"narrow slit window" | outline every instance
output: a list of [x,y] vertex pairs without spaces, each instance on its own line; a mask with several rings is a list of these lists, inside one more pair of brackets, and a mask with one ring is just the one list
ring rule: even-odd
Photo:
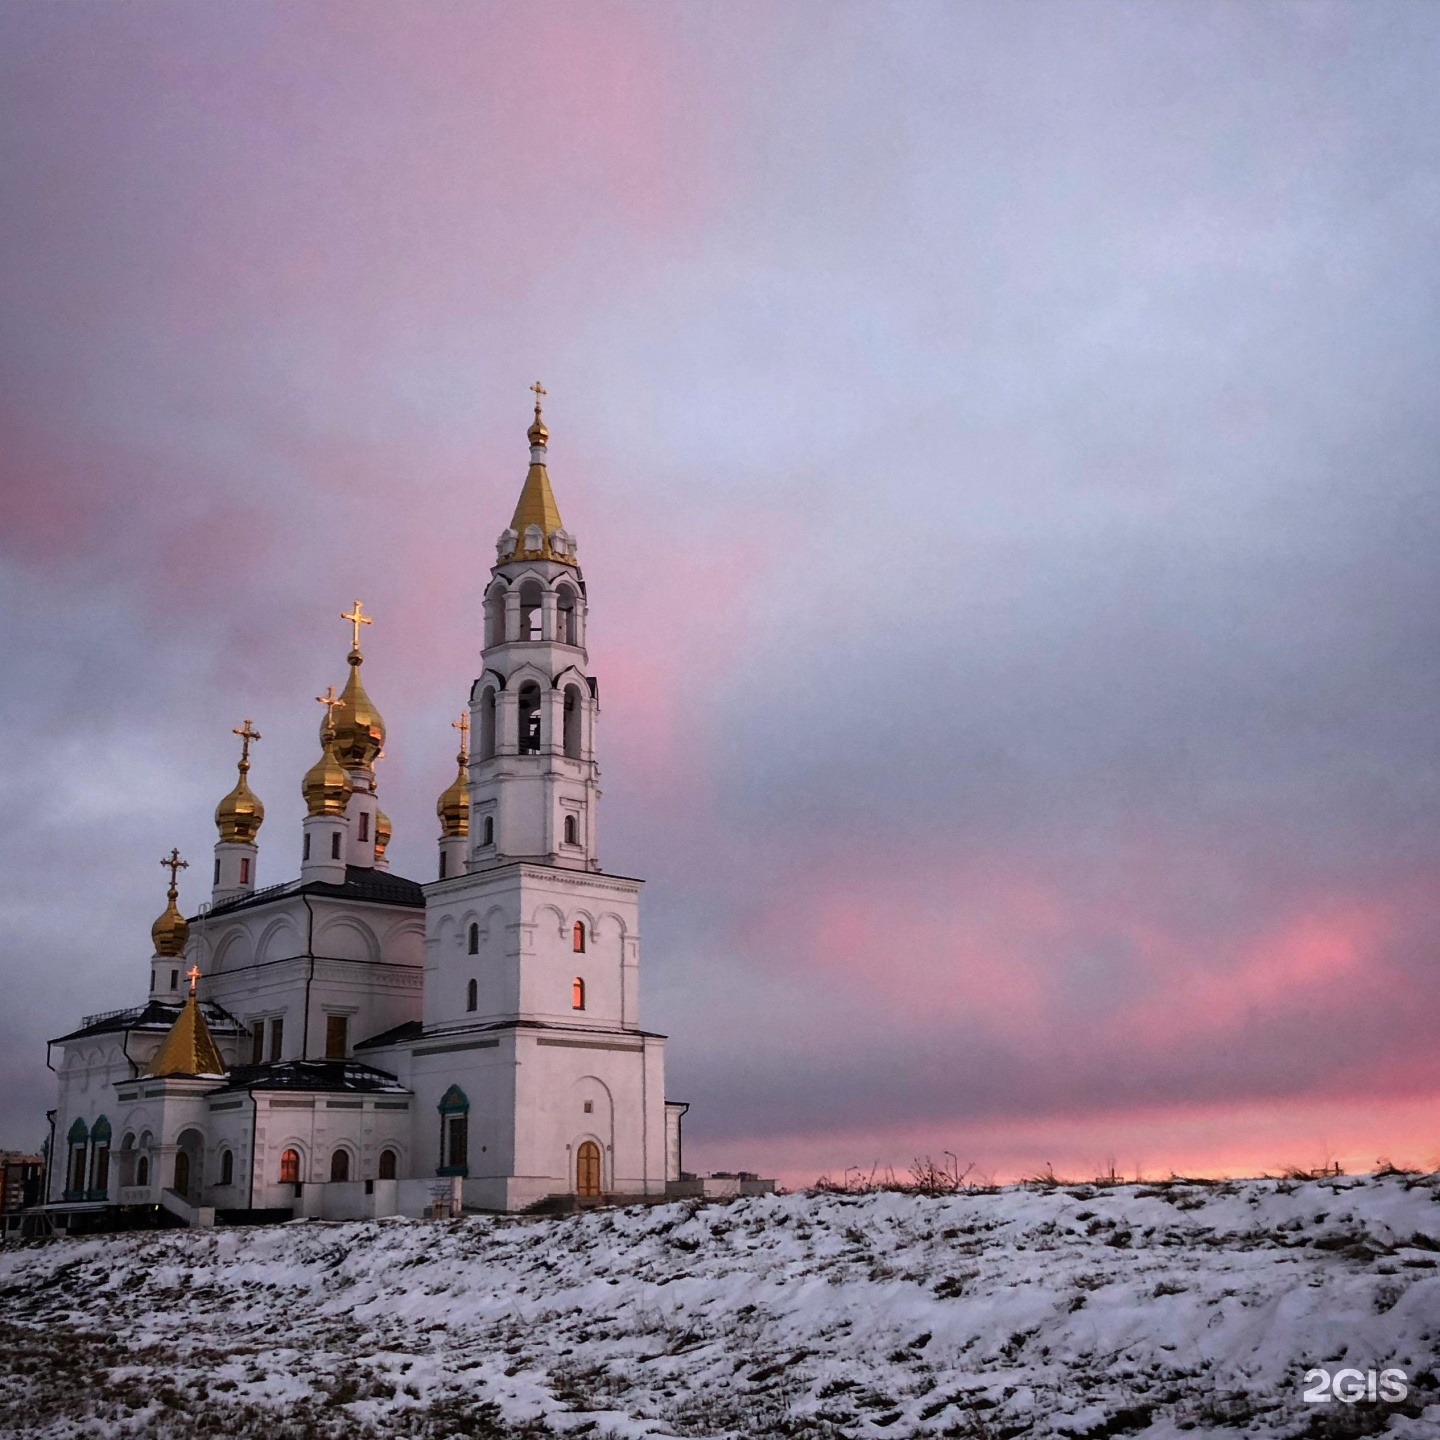
[[270,1034],[269,1057],[271,1062],[278,1062],[281,1058],[283,1043],[283,1018],[277,1016],[270,1020]]
[[265,1023],[263,1019],[257,1019],[254,1023],[251,1060],[252,1064],[259,1065],[264,1061],[264,1041]]
[[341,835],[339,831],[334,831],[331,837],[331,859],[337,859],[341,858]]
[[578,1011],[585,1010],[585,983],[582,977],[576,977],[572,983],[572,1008]]
[[232,1150],[226,1149],[221,1153],[220,1174],[219,1185],[228,1186],[233,1184],[234,1174],[234,1158]]
[[494,819],[490,816],[486,816],[483,825],[483,844],[487,846],[494,844]]
[[248,884],[250,880],[250,858],[241,856],[240,861],[239,880],[241,884]]
[[575,845],[579,844],[578,835],[578,824],[577,817],[572,814],[567,814],[564,819],[564,840],[566,844]]
[[468,954],[475,955],[479,953],[479,930],[478,923],[472,922],[469,927],[468,936]]
[[303,842],[302,861],[309,861],[311,857],[311,836],[309,832],[306,832],[303,837]]
[[447,879],[447,868],[448,852],[442,851],[439,857],[439,870],[438,874],[440,879]]
[[467,1011],[472,1012],[476,1011],[478,1007],[478,988],[477,981],[473,978],[469,980],[467,987],[467,1002],[466,1007]]
[[369,825],[370,819],[369,812],[362,811],[359,815],[359,824],[358,839],[366,842],[369,838]]
[[586,949],[586,936],[584,923],[578,921],[573,925],[572,936],[572,948],[575,953],[584,953]]

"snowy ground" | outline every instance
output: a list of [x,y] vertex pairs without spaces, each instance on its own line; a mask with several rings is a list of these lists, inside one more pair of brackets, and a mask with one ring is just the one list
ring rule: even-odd
[[[1072,1437],[1215,1435],[1440,1437],[1440,1387],[1432,1370],[1440,1324],[1440,1176],[1051,1188],[929,1198],[900,1194],[767,1196],[725,1204],[679,1204],[544,1220],[387,1221],[109,1237],[0,1251],[0,1433],[16,1436],[515,1436]],[[1306,1405],[1303,1373],[1312,1366],[1405,1369],[1411,1393],[1402,1404]]]

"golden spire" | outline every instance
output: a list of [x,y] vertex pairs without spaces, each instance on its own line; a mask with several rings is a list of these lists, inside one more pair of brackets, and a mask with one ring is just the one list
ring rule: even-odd
[[160,860],[161,866],[170,869],[170,881],[167,893],[167,908],[151,927],[156,956],[174,958],[182,954],[188,939],[188,925],[176,903],[178,896],[177,874],[179,869],[188,867],[188,863],[179,857],[178,849],[172,848],[171,855]]
[[147,1073],[152,1076],[183,1076],[224,1075],[227,1068],[209,1031],[197,998],[198,967],[193,966],[187,974],[190,980],[190,994],[167,1035],[147,1067]]
[[302,782],[302,793],[310,815],[344,815],[353,787],[351,778],[336,756],[333,717],[342,702],[333,692],[333,687],[327,686],[326,694],[315,699],[326,707],[326,717],[322,725],[322,752],[318,761],[307,771]]
[[447,838],[468,836],[468,818],[469,814],[467,769],[468,753],[467,745],[469,725],[468,712],[462,712],[459,719],[450,723],[461,733],[460,747],[457,756],[457,776],[438,799],[436,809],[442,825],[442,837]]
[[215,813],[215,819],[222,841],[252,844],[264,819],[264,806],[248,787],[247,775],[250,768],[249,750],[251,743],[262,738],[247,718],[241,726],[231,732],[242,739],[242,753],[237,767],[239,773],[236,785],[220,802]]
[[360,626],[374,623],[372,618],[364,615],[361,603],[357,598],[352,612],[340,614],[352,627],[352,646],[347,657],[350,673],[345,686],[322,728],[322,743],[327,722],[334,730],[334,755],[347,770],[369,770],[383,746],[385,735],[384,721],[363,687],[359,673],[363,658],[359,645]]
[[[515,536],[510,554],[500,556],[501,562],[511,559],[542,558],[575,566],[572,541],[568,543],[565,553],[556,551],[553,540],[556,531],[563,531],[563,525],[548,477],[544,453],[549,434],[541,415],[540,397],[547,393],[538,381],[530,388],[536,393],[535,418],[527,433],[531,446],[531,461],[510,526]],[[539,531],[538,546],[534,533],[527,537],[526,530],[533,526]]]

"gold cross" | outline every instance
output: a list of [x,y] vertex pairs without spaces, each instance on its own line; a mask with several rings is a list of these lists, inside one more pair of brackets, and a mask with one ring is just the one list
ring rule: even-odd
[[249,748],[252,741],[257,741],[262,738],[261,734],[253,729],[251,719],[245,718],[242,728],[233,728],[232,733],[242,738],[242,755],[240,763],[241,767],[248,769],[249,761]]
[[326,731],[330,733],[333,729],[333,709],[342,703],[342,700],[334,695],[333,686],[327,685],[326,695],[315,697],[318,703],[325,705],[327,709]]
[[193,965],[186,973],[190,981],[190,994],[193,998],[196,993],[198,979],[201,973],[197,965]]
[[352,612],[341,612],[340,618],[351,623],[353,632],[352,643],[352,649],[359,651],[360,626],[373,624],[373,619],[363,615],[361,600],[357,598],[354,603],[354,608]]
[[536,395],[535,406],[535,414],[538,421],[541,415],[541,398],[549,393],[544,389],[538,379],[531,387],[527,387]]
[[459,719],[451,722],[452,726],[460,732],[461,740],[461,756],[464,757],[468,751],[468,733],[470,726],[468,711],[462,711]]
[[178,894],[177,883],[177,873],[180,868],[188,868],[188,863],[179,857],[178,849],[173,847],[170,856],[162,858],[160,864],[171,871],[170,878],[169,894],[172,899]]

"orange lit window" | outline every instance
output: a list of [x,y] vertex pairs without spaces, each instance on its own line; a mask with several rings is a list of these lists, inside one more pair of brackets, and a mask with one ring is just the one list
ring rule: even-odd
[[584,953],[586,949],[586,940],[584,923],[578,921],[573,925],[572,938],[572,948],[575,953]]
[[572,1008],[576,1010],[585,1010],[585,984],[582,978],[576,977],[572,984]]

